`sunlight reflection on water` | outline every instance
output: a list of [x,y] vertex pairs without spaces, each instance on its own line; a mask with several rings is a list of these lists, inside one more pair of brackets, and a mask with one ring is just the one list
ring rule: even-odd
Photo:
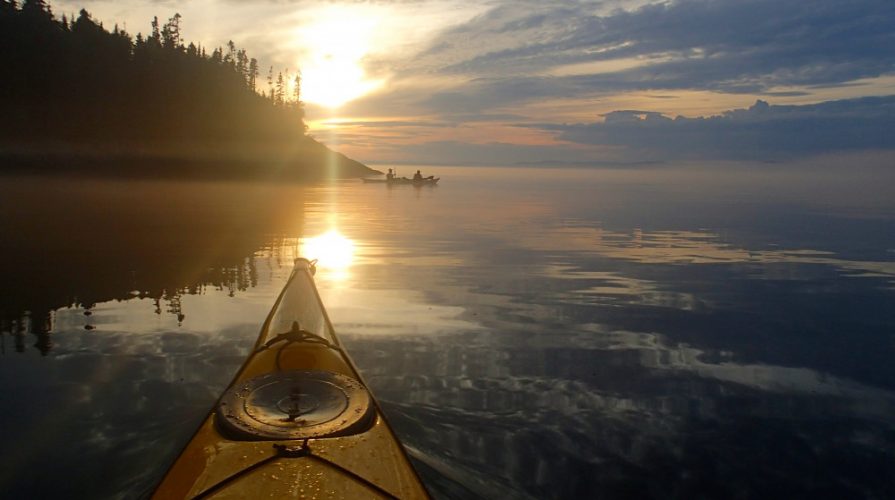
[[316,268],[327,274],[326,278],[338,281],[343,281],[349,277],[349,269],[353,263],[355,243],[334,229],[331,230],[323,234],[307,238],[301,241],[299,253],[305,258],[316,261]]

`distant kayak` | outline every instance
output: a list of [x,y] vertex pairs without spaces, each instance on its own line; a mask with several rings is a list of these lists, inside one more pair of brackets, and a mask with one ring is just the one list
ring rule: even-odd
[[417,186],[436,185],[440,178],[425,178],[417,180],[403,177],[402,178],[388,179],[374,179],[364,178],[362,179],[364,183],[378,183],[392,185],[413,185]]
[[313,281],[314,263],[298,258],[291,276],[264,325],[253,352],[155,491],[155,499],[214,498],[380,498],[427,499],[428,495],[402,447],[334,332]]

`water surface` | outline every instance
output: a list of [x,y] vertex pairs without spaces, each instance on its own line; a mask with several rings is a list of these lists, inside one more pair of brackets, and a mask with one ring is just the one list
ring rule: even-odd
[[3,410],[0,414],[0,490],[3,496],[131,497],[150,491],[244,359],[297,254],[321,258],[318,286],[338,331],[435,495],[443,498],[712,497],[893,497],[895,455],[895,221],[895,175],[882,168],[804,165],[647,166],[631,170],[428,168],[443,179],[436,188],[392,187],[343,181],[313,186],[264,184],[91,181],[9,178],[0,180],[0,352]]

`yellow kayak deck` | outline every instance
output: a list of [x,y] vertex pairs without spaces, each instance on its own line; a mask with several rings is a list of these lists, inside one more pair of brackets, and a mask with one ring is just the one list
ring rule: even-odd
[[254,351],[159,485],[152,498],[163,499],[204,498],[429,498],[427,493],[401,445],[335,335],[313,282],[313,263],[297,258],[295,269],[263,327]]

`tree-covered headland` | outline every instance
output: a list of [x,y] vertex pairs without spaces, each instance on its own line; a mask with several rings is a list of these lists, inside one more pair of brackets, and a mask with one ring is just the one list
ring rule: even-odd
[[271,176],[301,178],[361,175],[370,172],[366,167],[326,148],[307,135],[300,93],[300,77],[291,78],[270,68],[262,71],[257,61],[230,41],[226,46],[210,49],[182,40],[180,14],[165,21],[153,20],[149,33],[132,35],[116,26],[110,31],[83,9],[73,20],[65,15],[58,18],[44,0],[0,0],[0,170],[9,171],[24,169],[104,174],[227,177]]

